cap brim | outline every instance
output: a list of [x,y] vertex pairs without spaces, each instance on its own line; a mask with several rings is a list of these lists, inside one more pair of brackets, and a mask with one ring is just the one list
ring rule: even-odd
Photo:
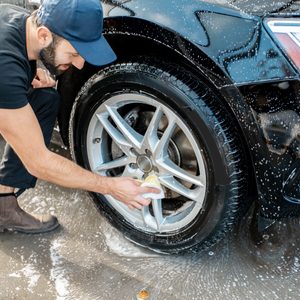
[[96,66],[100,66],[105,65],[111,63],[117,59],[116,55],[103,35],[102,34],[101,38],[95,41],[89,42],[69,41],[79,54],[81,56],[89,63]]

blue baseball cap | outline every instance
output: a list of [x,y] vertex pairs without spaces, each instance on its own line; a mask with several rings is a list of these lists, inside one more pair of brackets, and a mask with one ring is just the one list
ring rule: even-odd
[[103,27],[103,12],[100,0],[44,0],[38,10],[37,14],[40,22],[48,28],[52,32],[62,37],[71,43],[71,44],[86,61],[93,65],[99,66],[108,64],[116,60],[116,56],[114,52],[103,35],[102,33]]

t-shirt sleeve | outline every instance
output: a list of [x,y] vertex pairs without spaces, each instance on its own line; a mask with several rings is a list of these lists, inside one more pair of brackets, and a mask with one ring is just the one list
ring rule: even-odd
[[28,80],[28,76],[25,63],[21,60],[8,54],[0,54],[0,108],[13,109],[20,108],[24,106],[28,103],[27,94],[29,85]]

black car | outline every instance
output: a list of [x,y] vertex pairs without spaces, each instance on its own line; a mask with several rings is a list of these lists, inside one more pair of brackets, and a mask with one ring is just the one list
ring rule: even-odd
[[105,14],[105,34],[119,58],[114,64],[98,69],[86,63],[83,70],[69,69],[59,80],[58,89],[62,98],[62,106],[58,120],[64,143],[69,146],[73,157],[80,165],[104,176],[128,176],[143,180],[151,172],[156,173],[165,192],[165,198],[153,202],[141,211],[128,209],[125,205],[106,195],[92,194],[93,200],[102,214],[129,239],[138,244],[164,253],[176,253],[188,250],[206,249],[222,238],[245,212],[254,199],[257,210],[257,227],[262,230],[270,225],[274,219],[299,216],[300,195],[298,157],[300,153],[300,116],[299,79],[300,57],[300,1],[222,0],[163,0],[159,1],[141,0],[102,1]]

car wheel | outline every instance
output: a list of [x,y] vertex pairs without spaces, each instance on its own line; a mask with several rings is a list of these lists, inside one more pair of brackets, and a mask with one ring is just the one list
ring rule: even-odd
[[160,252],[177,253],[188,249],[193,250],[207,249],[222,238],[232,228],[246,191],[243,155],[234,120],[211,88],[201,80],[185,69],[176,65],[159,63],[150,60],[137,61],[133,62],[118,63],[102,70],[89,79],[80,92],[73,107],[70,124],[70,144],[73,157],[82,166],[104,176],[128,176],[142,180],[149,172],[155,172],[165,192],[165,199],[152,201],[149,207],[138,210],[132,210],[109,195],[92,194],[94,202],[107,219],[129,239],[136,243]]

